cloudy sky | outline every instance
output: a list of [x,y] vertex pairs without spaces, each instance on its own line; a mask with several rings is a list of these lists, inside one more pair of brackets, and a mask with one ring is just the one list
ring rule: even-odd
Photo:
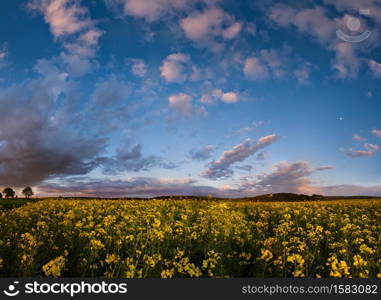
[[114,196],[149,196],[175,194],[211,195],[235,197],[274,192],[319,193],[331,195],[381,195],[381,36],[381,0],[263,1],[199,0],[1,0],[0,6],[0,187],[11,186],[17,188],[31,185],[39,195]]

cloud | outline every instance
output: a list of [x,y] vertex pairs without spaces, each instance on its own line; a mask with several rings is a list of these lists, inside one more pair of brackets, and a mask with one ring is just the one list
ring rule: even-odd
[[337,196],[373,196],[380,197],[381,195],[381,185],[370,186],[366,186],[350,184],[341,184],[343,185],[326,186],[321,188],[321,190],[324,195]]
[[302,85],[306,85],[310,83],[310,80],[311,72],[317,68],[316,66],[311,64],[311,63],[306,62],[294,70],[293,74],[296,79],[297,79],[298,83]]
[[318,167],[314,170],[319,171],[331,170],[335,168],[334,166],[331,166],[327,165],[329,166],[324,166]]
[[267,67],[259,58],[255,57],[250,57],[245,60],[243,70],[247,78],[255,80],[261,80],[265,79],[269,77],[269,71]]
[[176,53],[174,54],[168,55],[163,61],[162,65],[160,66],[161,76],[164,77],[167,82],[174,82],[179,83],[185,81],[188,77],[188,76],[185,72],[186,67],[189,62],[189,58],[187,55],[180,53]]
[[246,134],[255,130],[264,125],[269,123],[269,121],[265,121],[262,120],[258,121],[254,121],[247,127],[245,127],[234,132],[241,135]]
[[87,17],[88,11],[77,3],[70,0],[33,0],[29,2],[28,7],[32,10],[38,11],[44,15],[45,22],[49,24],[51,31],[55,37],[60,37],[74,34],[88,28],[92,25],[91,21]]
[[[344,42],[338,39],[335,32],[346,23],[347,19],[354,16],[347,14],[340,18],[332,18],[328,17],[327,10],[321,6],[316,6],[312,8],[304,8],[296,9],[284,4],[277,4],[269,9],[269,19],[275,24],[283,28],[292,27],[313,38],[322,45],[335,53],[335,56],[332,62],[332,67],[336,72],[338,78],[355,78],[359,71],[362,62],[358,55],[359,50],[352,43]],[[362,24],[366,24],[365,20]]]
[[315,170],[310,166],[308,162],[303,161],[299,161],[294,163],[280,162],[274,166],[272,171],[263,173],[258,175],[255,181],[244,181],[243,186],[245,189],[250,190],[257,194],[275,193],[288,192],[293,193],[312,194],[318,192],[318,188],[313,185],[309,177]]
[[8,55],[8,49],[7,44],[2,44],[0,47],[0,64]]
[[281,162],[273,166],[270,171],[259,174],[253,181],[251,177],[245,176],[241,183],[233,186],[229,185],[224,185],[215,187],[202,185],[197,184],[197,181],[187,178],[161,178],[139,177],[128,178],[123,180],[99,179],[95,179],[80,177],[68,177],[64,181],[54,182],[46,182],[38,186],[38,190],[39,196],[43,195],[48,196],[76,196],[99,197],[151,197],[169,195],[184,195],[205,196],[211,194],[218,197],[228,197],[232,198],[247,197],[263,194],[272,193],[298,193],[309,194],[318,193],[326,195],[339,196],[367,195],[372,196],[381,196],[381,185],[367,186],[352,185],[318,186],[309,178],[317,169],[312,168],[308,162],[302,161],[298,161],[293,163]]
[[115,156],[111,157],[103,158],[102,163],[102,169],[104,173],[110,175],[115,175],[127,171],[139,172],[142,171],[147,171],[155,167],[162,167],[168,169],[172,169],[176,167],[163,161],[159,156],[151,155],[144,157],[142,153],[142,145],[138,144],[130,146],[126,142],[117,150]]
[[131,72],[135,75],[139,77],[143,77],[146,75],[148,67],[146,63],[145,63],[143,59],[131,58],[127,59],[125,62],[131,66]]
[[230,177],[233,175],[233,171],[230,167],[235,163],[243,161],[247,158],[254,154],[258,151],[268,146],[281,138],[274,134],[272,135],[261,137],[257,142],[251,139],[247,139],[243,142],[233,147],[232,149],[224,151],[220,158],[217,160],[213,161],[207,165],[207,168],[202,171],[201,176],[206,178],[215,180],[219,178]]
[[232,39],[236,37],[241,31],[242,29],[242,25],[240,22],[236,22],[223,31],[222,36],[226,39]]
[[223,43],[217,40],[222,39],[229,40],[238,36],[242,27],[241,23],[235,21],[235,18],[217,7],[209,7],[202,11],[195,11],[180,21],[180,25],[184,32],[187,38],[214,51],[220,51],[223,47]]
[[212,145],[207,145],[199,149],[194,149],[189,152],[191,153],[189,153],[192,160],[201,161],[208,159],[211,157],[216,148],[216,146]]
[[306,8],[297,10],[287,5],[283,4],[277,4],[270,8],[269,13],[269,19],[278,25],[282,27],[294,26],[299,30],[303,32],[311,35],[320,41],[329,41],[333,39],[335,34],[336,27],[336,23],[326,16],[326,12],[324,8],[320,6],[316,6],[312,8]]
[[381,63],[379,63],[376,61],[372,59],[370,59],[368,64],[370,69],[376,77],[381,77]]
[[145,1],[137,0],[105,0],[107,7],[118,15],[135,17],[136,18],[142,18],[149,22],[153,22],[163,18],[165,16],[188,10],[191,6],[198,2],[202,2],[203,1],[189,0],[143,0]]
[[90,98],[86,105],[86,113],[89,122],[92,121],[94,129],[100,127],[103,129],[116,129],[124,126],[132,108],[131,101],[129,101],[132,95],[132,88],[130,84],[122,79],[112,76],[108,77],[110,78],[97,82]]
[[377,137],[381,138],[381,130],[375,129],[371,131],[372,134]]
[[364,157],[370,157],[376,154],[376,153],[379,149],[379,146],[374,144],[366,143],[362,146],[366,149],[355,149],[351,148],[346,150],[347,149],[340,149],[341,153],[342,152],[349,157],[353,158]]
[[285,45],[281,50],[271,49],[263,49],[258,52],[251,55],[243,61],[243,71],[246,77],[251,80],[264,80],[270,78],[280,79],[293,76],[301,84],[308,84],[311,72],[317,67],[307,61],[302,61],[298,58],[292,55],[292,49]]
[[232,92],[226,92],[228,93],[224,93],[221,97],[221,101],[222,101],[226,103],[236,103],[238,100],[238,95],[236,93]]
[[366,17],[377,23],[381,23],[381,10],[380,1],[378,0],[367,0],[363,1],[349,0],[324,0],[325,5],[326,4],[333,5],[339,12],[343,12],[358,13],[360,9],[368,9],[371,13]]
[[366,139],[361,136],[357,134],[354,134],[353,136],[353,140],[359,142],[365,141]]
[[225,103],[230,104],[235,103],[239,101],[239,97],[238,93],[234,92],[224,92],[220,89],[219,89],[213,88],[215,89],[210,89],[205,92],[200,99],[200,102],[204,104],[211,104],[215,102],[217,100],[219,100]]
[[8,46],[7,43],[3,43],[2,46],[0,43],[0,69],[7,65],[7,58],[9,54]]
[[81,76],[90,72],[95,64],[94,59],[99,40],[103,32],[96,27],[94,21],[89,17],[89,13],[86,7],[80,5],[80,1],[62,0],[33,0],[28,3],[28,8],[32,11],[36,11],[43,15],[46,23],[49,24],[50,30],[55,38],[61,41],[65,50],[61,53],[59,57],[62,63],[70,74],[74,76]]
[[15,84],[5,89],[0,90],[0,141],[0,181],[2,185],[20,186],[36,184],[46,179],[64,175],[85,174],[99,166],[99,160],[106,145],[106,141],[102,136],[95,134],[92,128],[87,126],[79,113],[71,110],[72,101],[76,100],[74,95],[73,82],[69,81],[67,75],[54,66],[49,60],[39,60],[34,69],[37,73],[36,78],[28,80],[20,84]]
[[196,116],[200,116],[204,117],[207,116],[207,112],[204,107],[196,107],[192,105],[192,97],[184,93],[179,93],[169,96],[168,100],[169,102],[169,106],[177,111],[178,114],[184,116],[189,117]]
[[99,197],[151,197],[169,195],[194,195],[205,196],[211,194],[215,196],[238,197],[240,191],[225,186],[219,187],[214,187],[198,185],[196,181],[188,178],[179,178],[175,179],[169,178],[160,178],[140,177],[130,178],[123,180],[116,180],[104,179],[100,180],[77,178],[69,178],[63,183],[45,183],[39,186],[38,190],[41,194],[46,195],[80,196]]

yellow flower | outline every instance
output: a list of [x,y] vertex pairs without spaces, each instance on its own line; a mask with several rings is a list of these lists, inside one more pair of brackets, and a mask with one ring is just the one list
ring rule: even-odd
[[46,276],[60,277],[61,276],[61,272],[65,266],[66,260],[63,255],[58,257],[52,260],[43,266],[42,269]]
[[272,252],[267,249],[261,249],[261,254],[260,259],[264,260],[265,262],[269,262],[273,257],[273,256]]
[[114,254],[108,254],[105,260],[105,262],[109,264],[116,263],[120,260],[120,257],[118,255]]

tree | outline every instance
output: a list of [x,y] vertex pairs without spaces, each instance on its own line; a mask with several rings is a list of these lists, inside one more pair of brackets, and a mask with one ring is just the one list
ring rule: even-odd
[[12,188],[8,187],[3,190],[3,194],[5,195],[5,198],[14,198],[15,194],[15,192]]
[[2,193],[0,193],[0,200],[2,197]]
[[28,186],[24,188],[22,192],[22,193],[26,198],[30,198],[34,194],[32,188],[29,186]]

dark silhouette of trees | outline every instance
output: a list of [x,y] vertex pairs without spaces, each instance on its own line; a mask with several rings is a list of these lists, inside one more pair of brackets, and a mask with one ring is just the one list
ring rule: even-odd
[[0,193],[0,200],[2,197],[2,193]]
[[15,192],[12,188],[8,187],[6,187],[5,189],[4,187],[3,193],[6,199],[7,198],[14,198],[15,196]]
[[26,197],[24,198],[29,198],[34,195],[32,188],[29,186],[25,187],[22,192],[22,194]]

